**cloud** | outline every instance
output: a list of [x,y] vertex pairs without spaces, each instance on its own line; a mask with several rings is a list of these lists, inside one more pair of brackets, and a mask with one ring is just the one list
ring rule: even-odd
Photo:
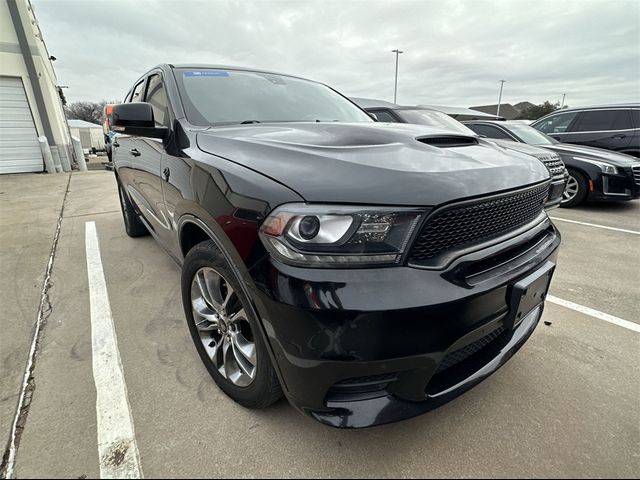
[[399,104],[432,104],[464,106],[496,103],[500,79],[506,79],[503,102],[559,100],[565,92],[570,105],[640,101],[640,2],[633,0],[570,0],[561,2],[544,0],[414,1],[404,0],[324,1],[142,1],[32,0],[49,52],[59,58],[55,65],[59,83],[70,87],[65,92],[70,100],[121,99],[139,76],[156,64],[194,62],[246,66],[294,74],[325,82],[347,95],[392,100],[395,62],[391,49],[400,48],[406,52],[400,56],[398,91]]

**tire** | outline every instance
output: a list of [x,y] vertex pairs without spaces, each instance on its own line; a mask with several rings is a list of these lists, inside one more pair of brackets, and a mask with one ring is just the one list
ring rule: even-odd
[[[250,306],[250,302],[241,287],[240,279],[215,243],[210,240],[198,244],[189,251],[183,264],[181,286],[185,315],[192,338],[201,359],[214,381],[223,392],[237,403],[247,408],[256,409],[265,408],[282,398],[282,390],[261,333],[261,327]],[[199,314],[207,315],[207,319]],[[226,303],[226,308],[220,305]]]
[[586,199],[588,192],[588,185],[587,180],[583,174],[577,171],[568,168],[569,177],[563,196],[560,207],[567,208],[575,207],[580,204]]
[[149,231],[139,218],[130,200],[124,191],[118,180],[118,190],[125,228],[127,235],[132,238],[149,235]]

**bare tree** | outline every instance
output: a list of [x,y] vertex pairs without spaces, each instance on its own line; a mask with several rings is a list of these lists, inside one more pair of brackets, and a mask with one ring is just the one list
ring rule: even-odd
[[110,101],[104,100],[100,102],[93,102],[81,101],[72,103],[65,106],[65,112],[68,119],[77,119],[96,124],[102,124],[104,121],[104,106],[109,103],[120,103],[117,101]]

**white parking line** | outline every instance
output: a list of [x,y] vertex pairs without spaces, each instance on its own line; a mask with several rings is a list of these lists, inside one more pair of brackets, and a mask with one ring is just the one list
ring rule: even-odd
[[598,319],[608,322],[635,332],[640,333],[640,324],[635,323],[585,306],[550,295],[548,295],[547,300],[558,305],[577,311]]
[[612,227],[601,225],[584,222],[577,221],[556,217],[549,217],[555,221],[561,221],[576,224],[593,227],[598,228],[615,231],[626,233],[640,235],[640,231],[637,231]]
[[102,264],[95,222],[85,222],[85,238],[90,304],[92,340],[93,372],[97,395],[96,405],[100,478],[143,478],[125,382]]

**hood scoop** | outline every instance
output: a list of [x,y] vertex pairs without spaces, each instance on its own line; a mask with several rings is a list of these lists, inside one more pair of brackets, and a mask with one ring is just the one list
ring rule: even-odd
[[420,137],[415,139],[420,142],[432,146],[440,148],[447,148],[469,146],[478,144],[477,138],[465,136],[430,136],[428,137]]

